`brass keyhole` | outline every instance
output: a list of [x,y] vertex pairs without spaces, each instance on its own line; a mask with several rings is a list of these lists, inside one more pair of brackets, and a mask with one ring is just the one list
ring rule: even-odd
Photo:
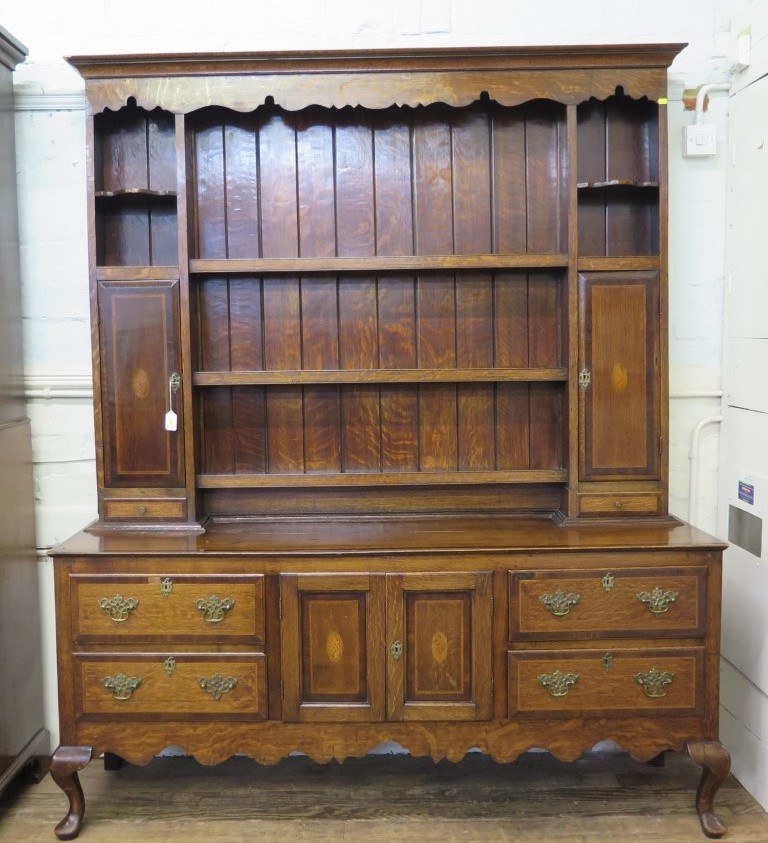
[[401,641],[397,640],[391,645],[390,650],[392,656],[396,661],[399,660],[402,655],[403,650],[403,646]]

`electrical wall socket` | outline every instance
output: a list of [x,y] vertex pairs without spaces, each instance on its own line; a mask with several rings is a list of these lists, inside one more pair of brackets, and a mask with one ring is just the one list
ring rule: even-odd
[[683,157],[692,157],[711,156],[716,154],[716,126],[713,124],[707,124],[702,123],[684,126],[683,139]]

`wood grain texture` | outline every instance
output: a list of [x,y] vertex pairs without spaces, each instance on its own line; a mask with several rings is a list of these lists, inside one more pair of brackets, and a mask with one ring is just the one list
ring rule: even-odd
[[288,575],[280,577],[283,702],[283,717],[288,721],[325,722],[366,722],[382,720],[384,716],[384,625],[385,611],[383,578],[354,574],[343,576]]
[[[92,241],[115,243],[109,265],[100,267],[92,244],[93,289],[131,290],[138,306],[123,320],[148,347],[141,302],[164,283],[179,287],[188,483],[106,485],[101,496],[115,512],[183,504],[209,518],[199,533],[95,528],[55,552],[62,749],[59,782],[70,797],[69,830],[78,832],[84,810],[73,764],[102,751],[144,764],[171,743],[212,764],[239,753],[271,764],[297,749],[320,761],[362,755],[384,740],[396,740],[416,755],[459,760],[473,747],[508,761],[535,745],[571,760],[600,740],[614,740],[642,761],[688,746],[710,757],[697,805],[705,830],[718,831],[711,804],[726,772],[721,750],[716,751],[721,543],[665,517],[665,311],[666,125],[659,109],[671,47],[638,48],[392,52],[282,56],[149,57],[82,60],[91,107],[135,96],[124,112],[95,118],[88,134],[98,171],[90,175]],[[118,345],[119,325],[106,334],[99,300],[95,360],[108,399],[113,370],[133,373],[136,350]],[[185,598],[213,586],[235,602],[214,632],[190,610]],[[132,617],[103,618],[101,600],[140,590]],[[138,681],[130,693],[108,693],[124,669]],[[178,606],[153,590],[165,578],[176,580]],[[212,695],[200,684],[202,667],[225,683]],[[174,157],[159,140],[176,112]],[[174,263],[171,231],[176,204],[181,235]],[[571,688],[552,685],[556,671],[572,672]],[[582,392],[576,374],[588,366],[594,381]],[[658,591],[663,605],[650,612],[643,594]],[[150,100],[168,105],[153,125]],[[146,437],[125,435],[138,455]],[[561,591],[569,608],[551,610]]]
[[590,273],[580,275],[580,322],[583,364],[592,374],[591,386],[580,391],[583,429],[580,447],[580,475],[582,479],[634,477],[640,479],[656,479],[659,475],[660,401],[659,396],[659,361],[657,346],[659,318],[658,277],[656,273],[627,272],[623,273]]
[[[706,604],[706,570],[671,568],[662,570],[622,569],[617,572],[606,571],[612,578],[607,586],[603,580],[604,573],[598,571],[586,576],[573,576],[572,571],[520,572],[510,575],[510,639],[535,639],[583,637],[611,637],[642,634],[657,637],[668,635],[685,636],[700,636],[704,633]],[[559,593],[574,596],[576,602],[560,615],[553,614],[541,600]],[[652,594],[655,589],[668,596],[653,612],[649,607],[649,601],[642,602],[640,596]]]
[[390,651],[387,662],[388,682],[388,716],[389,720],[442,721],[488,719],[492,707],[490,673],[491,669],[490,648],[490,575],[486,573],[421,574],[387,575],[387,639],[391,646],[401,645],[401,656]]
[[[625,711],[634,711],[639,715],[657,716],[699,711],[703,678],[703,652],[701,648],[644,650],[612,648],[610,652],[610,667],[606,667],[606,650],[542,651],[533,653],[509,652],[509,716],[553,714],[610,715]],[[666,675],[670,683],[653,697],[645,693],[637,678],[655,671]],[[543,684],[559,674],[572,677],[573,685],[563,692],[555,686],[554,692]]]
[[[314,843],[374,839],[392,843],[406,838],[431,843],[448,840],[536,843],[553,839],[569,843],[597,843],[618,838],[655,843],[700,843],[702,835],[691,809],[699,778],[699,767],[683,754],[667,754],[664,767],[653,767],[630,760],[624,753],[598,752],[583,755],[577,764],[563,764],[545,753],[528,753],[512,764],[502,765],[475,753],[454,765],[403,756],[377,756],[321,767],[306,758],[291,758],[270,769],[236,758],[217,768],[206,768],[187,758],[159,758],[147,767],[126,766],[108,775],[97,761],[79,773],[89,799],[81,841],[107,839],[127,843],[137,838],[219,843],[241,837],[270,840],[288,839]],[[2,800],[4,834],[10,839],[41,843],[51,840],[50,825],[62,810],[62,794],[49,778],[37,786],[19,785]],[[762,843],[768,833],[768,816],[732,775],[719,790],[718,812],[730,825],[729,839],[741,843]],[[166,806],[162,815],[157,812],[158,803]]]
[[106,391],[101,400],[104,408],[103,427],[106,481],[112,486],[181,486],[184,482],[184,452],[183,441],[184,419],[179,396],[174,401],[177,418],[177,431],[166,431],[164,424],[165,413],[169,410],[169,377],[181,369],[179,342],[180,325],[178,281],[159,281],[135,285],[101,282],[99,289],[99,304],[102,314],[100,339],[103,351],[103,383]]
[[[167,577],[136,575],[132,576],[89,578],[75,577],[72,584],[73,615],[77,619],[72,631],[72,643],[81,644],[96,641],[129,641],[135,643],[166,639],[176,641],[198,640],[204,642],[222,641],[263,645],[265,624],[263,576],[176,576],[170,582],[170,593],[165,594],[160,584]],[[220,620],[210,621],[197,607],[197,602],[209,600],[213,596],[233,602]],[[124,619],[115,620],[100,604],[102,600],[112,600],[116,595],[135,601],[136,605]]]
[[[234,654],[216,653],[133,655],[114,654],[80,655],[75,659],[75,680],[82,696],[77,703],[85,716],[115,716],[140,720],[145,717],[161,718],[214,716],[218,718],[238,717],[256,721],[267,717],[266,661],[263,654]],[[118,698],[104,684],[121,676],[126,676],[139,684],[127,699]],[[222,687],[218,692],[216,684],[212,685],[213,693],[202,685],[217,679]],[[172,657],[175,662],[170,676],[165,661]]]
[[178,260],[176,203],[175,125],[173,115],[159,110],[148,112],[139,108],[126,106],[116,113],[99,115],[95,120],[95,192],[97,199],[97,260],[102,265],[176,265]]

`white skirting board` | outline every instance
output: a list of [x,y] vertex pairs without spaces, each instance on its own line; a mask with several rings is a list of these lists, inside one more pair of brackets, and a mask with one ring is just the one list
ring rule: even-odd
[[731,754],[733,773],[743,787],[768,811],[768,696],[728,662],[722,658],[721,670],[720,738]]

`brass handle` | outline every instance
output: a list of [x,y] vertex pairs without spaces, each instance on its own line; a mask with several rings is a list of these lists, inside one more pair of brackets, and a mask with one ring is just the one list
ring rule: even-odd
[[392,644],[390,648],[390,652],[394,660],[397,661],[401,658],[403,651],[403,646],[401,641],[397,640]]
[[227,693],[237,686],[238,680],[233,677],[224,678],[220,673],[216,673],[212,677],[208,678],[202,677],[198,679],[198,684],[201,689],[211,694],[215,701],[219,701],[224,694]]
[[202,614],[206,623],[220,623],[224,620],[226,615],[235,605],[235,600],[231,598],[225,598],[221,599],[216,595],[212,595],[206,599],[201,598],[196,601],[195,606]]
[[653,667],[651,670],[646,673],[640,672],[635,675],[635,681],[642,687],[645,694],[651,698],[663,698],[667,694],[666,689],[673,681],[675,674],[667,671],[662,672]]
[[557,670],[551,674],[539,674],[538,679],[539,683],[549,692],[552,697],[563,697],[567,695],[571,688],[580,678],[578,674],[570,673],[564,673],[559,670]]
[[130,614],[139,604],[139,600],[133,597],[123,598],[120,594],[116,594],[113,598],[103,598],[99,600],[98,604],[101,609],[106,612],[115,623],[122,623],[128,620]]
[[646,606],[650,612],[657,615],[667,612],[670,607],[678,598],[678,592],[674,591],[662,591],[660,587],[656,587],[650,592],[641,592],[636,595],[636,599]]
[[571,607],[577,604],[581,600],[581,595],[576,593],[565,593],[559,589],[552,594],[544,594],[540,596],[540,602],[549,610],[551,614],[557,617],[566,616],[570,611]]
[[143,680],[138,677],[129,677],[122,673],[120,673],[114,677],[105,677],[102,681],[103,686],[110,691],[115,699],[122,701],[128,700],[136,689],[141,686]]

